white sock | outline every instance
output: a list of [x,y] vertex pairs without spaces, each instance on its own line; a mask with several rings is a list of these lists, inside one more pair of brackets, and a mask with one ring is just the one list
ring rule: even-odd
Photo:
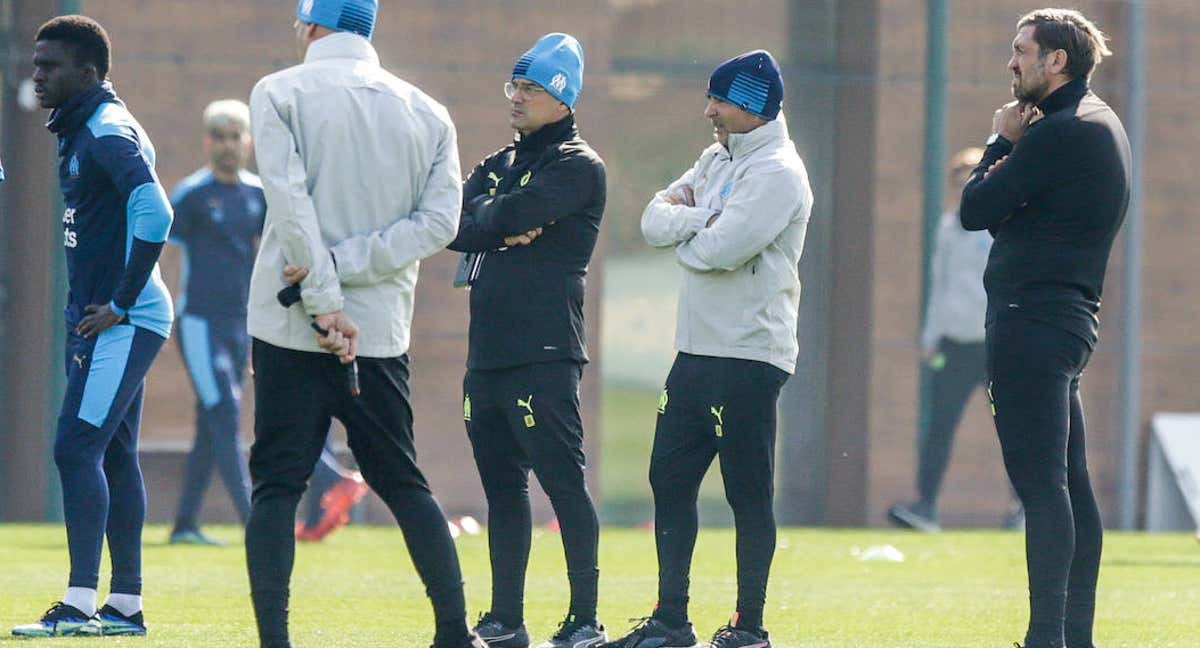
[[114,593],[110,593],[105,604],[114,608],[123,615],[128,616],[134,615],[142,610],[142,597],[138,595]]
[[90,618],[96,611],[96,599],[97,593],[95,589],[78,587],[68,587],[67,591],[62,600],[62,602],[78,609]]

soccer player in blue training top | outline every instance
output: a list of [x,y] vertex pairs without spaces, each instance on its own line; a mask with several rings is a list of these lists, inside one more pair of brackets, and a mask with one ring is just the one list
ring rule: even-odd
[[184,180],[174,191],[171,201],[176,216],[168,241],[182,249],[182,296],[178,302],[180,346],[196,396],[196,435],[188,460],[170,544],[221,544],[199,531],[198,512],[215,464],[244,525],[250,513],[250,481],[245,457],[238,442],[242,383],[250,346],[246,325],[248,288],[257,244],[264,224],[265,204],[260,178],[244,169],[250,153],[250,116],[247,104],[231,99],[211,103],[204,112],[204,148],[210,163]]
[[[169,333],[173,318],[170,297],[158,274],[157,261],[172,220],[171,209],[154,170],[155,153],[150,140],[105,79],[110,65],[110,42],[100,24],[84,16],[63,16],[48,21],[37,32],[33,63],[36,95],[42,108],[53,109],[47,126],[58,138],[59,175],[66,208],[63,223],[70,292],[65,316],[68,329],[65,355],[68,383],[58,422],[54,453],[61,480],[70,562],[68,592],[36,622],[14,628],[18,636],[105,635],[145,635],[141,602],[141,535],[145,514],[145,491],[136,455],[145,375]],[[112,564],[112,580],[107,603],[97,613],[96,600],[102,545],[107,534]]]

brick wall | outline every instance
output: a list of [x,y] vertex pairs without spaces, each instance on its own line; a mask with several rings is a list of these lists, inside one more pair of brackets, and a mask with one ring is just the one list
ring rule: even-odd
[[[917,354],[923,129],[925,2],[907,0],[881,3],[884,12],[879,86],[880,124],[878,139],[874,307],[869,523],[878,524],[889,502],[912,495],[918,384]],[[1147,4],[1147,127],[1145,182],[1145,257],[1142,419],[1147,422],[1154,411],[1195,410],[1200,403],[1200,339],[1194,325],[1200,312],[1200,287],[1192,280],[1200,266],[1192,250],[1200,236],[1196,213],[1200,191],[1188,170],[1191,145],[1200,135],[1200,110],[1193,99],[1200,86],[1200,52],[1193,46],[1200,6],[1181,0]],[[1009,99],[1007,63],[1017,18],[1032,7],[1025,2],[977,0],[951,3],[947,151],[980,144],[989,131],[992,110]],[[1117,504],[1118,422],[1122,240],[1119,236],[1109,268],[1101,317],[1101,342],[1082,383],[1091,473],[1107,519],[1115,521]],[[982,394],[976,394],[960,428],[944,491],[943,516],[951,524],[996,524],[1007,498],[999,448]],[[1124,116],[1125,79],[1128,73],[1124,27],[1126,2],[1077,2],[1078,7],[1110,35],[1115,56],[1103,63],[1093,78],[1093,89]]]
[[[201,12],[188,0],[98,0],[84,3],[84,11],[104,24],[114,42],[113,79],[117,89],[152,137],[159,155],[158,175],[170,187],[202,164],[200,114],[209,100],[230,97],[246,99],[257,78],[296,62],[292,27],[294,3],[223,1],[208,3]],[[373,41],[386,68],[428,92],[449,108],[458,128],[464,173],[486,154],[504,145],[511,137],[502,87],[516,58],[544,32],[569,30],[583,42],[588,59],[584,95],[577,107],[582,132],[603,154],[608,105],[606,86],[610,23],[604,1],[561,3],[547,1],[455,3],[410,1],[384,3]],[[457,256],[444,251],[422,264],[411,348],[413,401],[420,462],[447,511],[480,515],[484,503],[461,419],[461,382],[466,353],[467,295],[450,287]],[[181,447],[191,442],[194,401],[176,345],[169,343],[151,373],[143,427],[143,442],[148,449]],[[593,362],[585,372],[583,398],[586,429],[595,445],[599,396],[598,339],[602,242],[589,276],[586,303]],[[176,473],[166,469],[151,475],[151,517],[161,519],[174,508]],[[208,498],[218,514],[226,510],[224,492],[214,485]],[[175,285],[177,258],[169,253],[163,270],[170,285]],[[243,437],[251,439],[252,406],[244,408]],[[539,518],[548,516],[544,500],[537,501]],[[593,488],[597,453],[591,448]],[[252,387],[244,396],[252,403]]]
[[[610,174],[608,224],[590,276],[588,304],[594,358],[598,358],[599,269],[605,246],[637,251],[637,217],[649,192],[678,173],[705,143],[706,127],[698,116],[708,64],[751,47],[767,47],[814,80],[838,73],[824,61],[787,61],[786,52],[808,52],[788,44],[788,5],[816,17],[816,3],[756,0],[738,6],[707,0],[521,0],[454,2],[423,1],[385,2],[375,42],[386,66],[446,103],[457,122],[464,167],[502,145],[509,135],[500,88],[515,57],[543,32],[563,29],[579,36],[588,52],[588,81],[578,110],[584,134],[608,161]],[[919,0],[879,1],[878,72],[869,78],[836,78],[830,84],[870,84],[875,113],[870,213],[833,216],[869,219],[868,347],[866,470],[866,523],[879,524],[888,503],[911,496],[915,456],[921,241],[925,4]],[[1147,86],[1145,316],[1142,410],[1144,421],[1156,410],[1196,410],[1200,379],[1200,285],[1194,280],[1200,265],[1193,251],[1200,236],[1200,188],[1195,181],[1190,151],[1200,136],[1200,51],[1194,46],[1200,6],[1189,0],[1147,2]],[[195,3],[182,0],[90,0],[83,8],[106,24],[115,41],[114,76],[118,89],[153,136],[160,155],[160,176],[171,185],[201,164],[199,113],[212,98],[247,96],[256,78],[294,62],[290,2],[211,2],[198,12]],[[458,415],[467,318],[465,294],[448,288],[454,258],[444,252],[423,265],[413,343],[414,398],[421,459],[447,508],[476,513],[483,507]],[[993,108],[1008,99],[1007,57],[1016,19],[1031,6],[1012,0],[955,0],[951,4],[948,152],[983,141]],[[1107,280],[1100,346],[1083,384],[1091,464],[1102,506],[1111,520],[1115,508],[1121,243],[1119,238]],[[944,492],[944,517],[949,524],[990,525],[997,521],[1008,499],[994,430],[979,394],[965,413]],[[145,433],[147,444],[185,444],[191,437],[192,395],[173,343],[152,372]],[[1076,4],[1112,35],[1116,56],[1101,67],[1093,85],[1122,115],[1126,67],[1124,33],[1126,2],[1087,0]],[[599,388],[595,363],[585,376],[586,420],[594,441]],[[152,489],[152,503],[161,513],[175,497],[173,487]],[[796,140],[813,137],[804,115],[791,116]],[[804,151],[810,169],[829,169],[835,163]],[[854,185],[849,170],[834,185]],[[811,29],[833,37],[836,25]]]

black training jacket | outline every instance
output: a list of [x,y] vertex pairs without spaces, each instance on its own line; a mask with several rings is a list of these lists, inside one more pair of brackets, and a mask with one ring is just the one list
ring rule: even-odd
[[[1052,93],[1038,105],[1045,117],[1030,125],[1015,145],[1000,137],[990,145],[963,191],[960,212],[961,225],[968,230],[989,229],[995,238],[984,277],[988,298],[988,324],[1002,312],[1042,321],[1079,335],[1094,347],[1097,339],[1098,315],[1105,272],[1112,243],[1125,216],[1130,194],[1130,144],[1120,120],[1108,105],[1091,93],[1084,79],[1076,79]],[[1007,154],[1008,159],[984,179],[987,167]]]
[[[559,360],[587,361],[583,307],[585,276],[599,232],[606,199],[606,173],[603,161],[578,134],[573,115],[546,126],[487,157],[475,167],[465,184],[459,233],[449,248],[456,251],[482,253],[478,273],[471,286],[468,368],[474,370],[498,369]],[[530,245],[504,248],[503,238],[542,227],[544,232]]]

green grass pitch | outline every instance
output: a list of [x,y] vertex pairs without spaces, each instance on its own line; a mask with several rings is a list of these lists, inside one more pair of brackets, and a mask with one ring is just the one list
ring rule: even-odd
[[[933,537],[886,530],[788,530],[781,531],[768,600],[767,621],[777,647],[1008,647],[1021,637],[1026,612],[1021,535],[1001,532],[950,532]],[[428,645],[432,633],[430,609],[395,528],[350,527],[320,545],[300,545],[292,589],[292,631],[297,648],[350,646],[407,648]],[[146,611],[150,637],[34,640],[83,647],[93,645],[196,647],[256,645],[239,529],[214,527],[215,535],[233,543],[226,548],[172,547],[156,543],[167,529],[153,526],[145,532]],[[1097,645],[1101,648],[1192,648],[1200,643],[1200,547],[1191,535],[1108,534],[1101,580]],[[7,635],[10,626],[34,620],[63,590],[66,577],[65,537],[61,526],[0,526],[0,641],[18,641]],[[602,534],[600,616],[612,633],[627,629],[627,618],[647,614],[655,601],[655,556],[651,532],[606,527]],[[700,633],[708,635],[729,616],[735,597],[732,532],[706,529],[699,540],[692,582],[692,616]],[[536,641],[546,638],[562,618],[568,598],[559,536],[537,530],[527,586],[527,621]],[[489,602],[489,576],[484,536],[459,539],[472,618]],[[853,549],[892,543],[907,556],[903,563],[859,562]]]

